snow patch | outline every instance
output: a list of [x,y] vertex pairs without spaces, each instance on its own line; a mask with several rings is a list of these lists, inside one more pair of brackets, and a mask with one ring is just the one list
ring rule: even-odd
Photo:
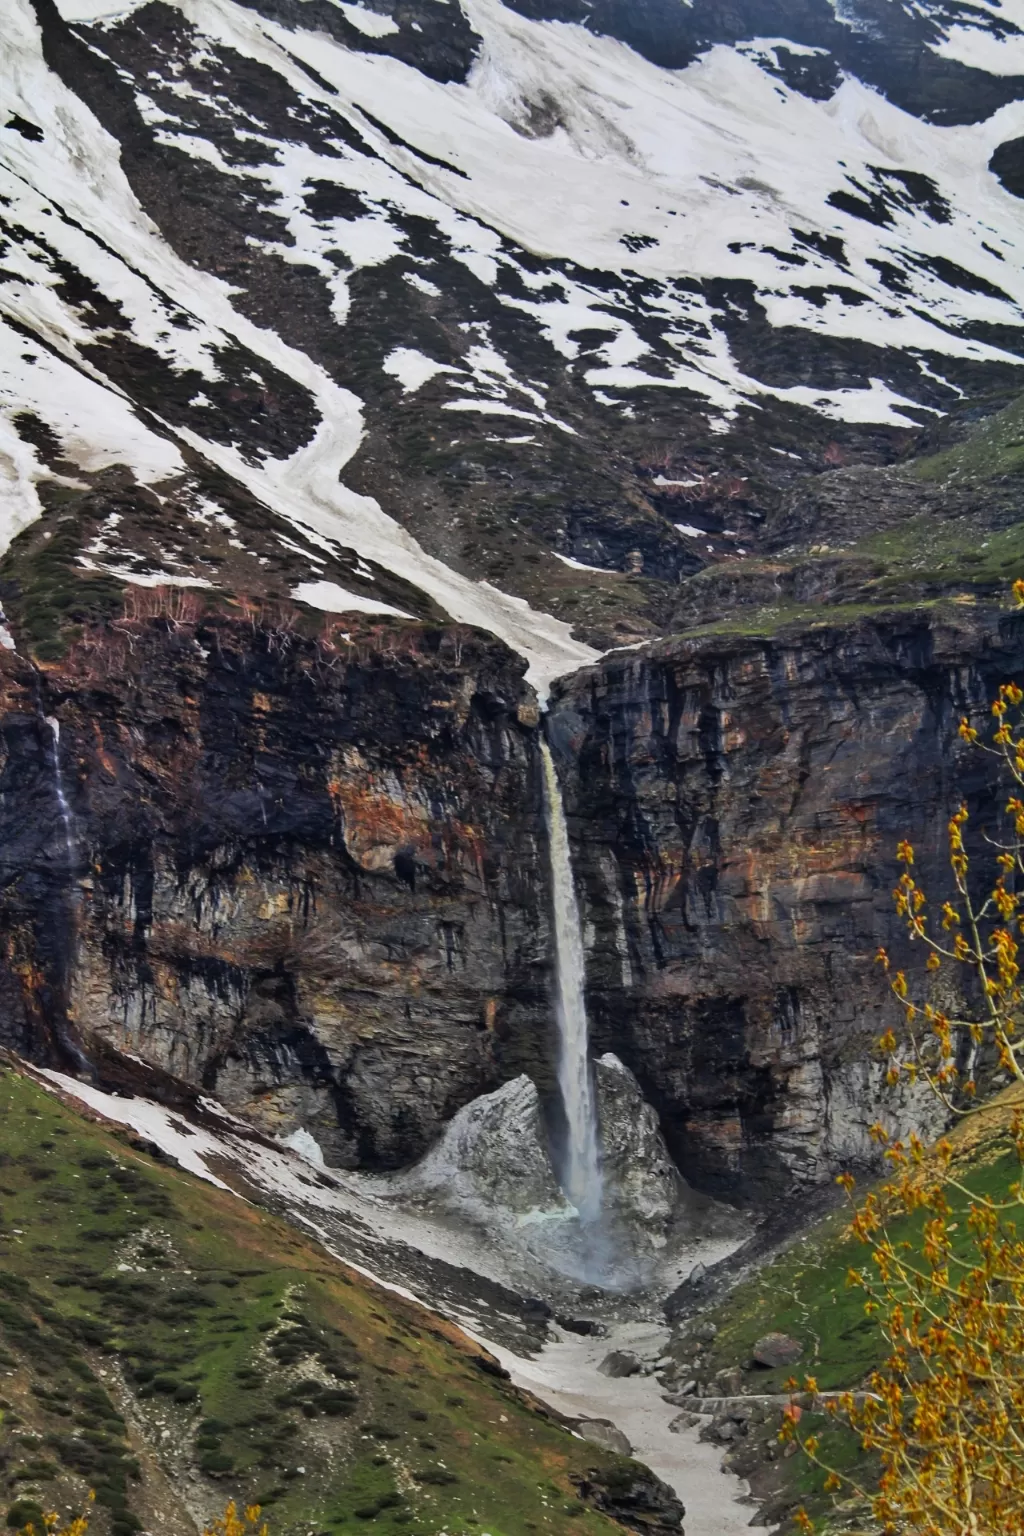
[[[835,335],[1019,365],[1019,358],[955,331],[977,320],[1021,325],[1024,275],[1003,269],[982,243],[1006,219],[1005,198],[985,174],[988,158],[1014,122],[1024,127],[1024,103],[1005,108],[987,124],[949,129],[916,120],[852,78],[827,103],[787,90],[752,57],[719,45],[681,72],[659,70],[621,44],[577,26],[527,20],[493,0],[466,0],[466,12],[484,44],[467,86],[444,86],[389,58],[350,55],[318,38],[316,58],[300,34],[292,43],[350,102],[386,119],[403,137],[461,168],[465,179],[420,166],[415,179],[479,223],[465,256],[491,282],[493,265],[511,259],[482,242],[487,225],[528,248],[609,273],[623,266],[622,240],[640,239],[628,259],[638,275],[671,283],[678,273],[752,280],[766,300],[784,300],[789,310],[770,319]],[[666,289],[663,315],[675,309],[683,323],[675,340],[685,368],[667,374],[587,375],[591,387],[686,387],[704,394],[725,421],[741,399],[773,392],[735,367],[724,338],[700,297]],[[618,306],[638,302],[626,294],[589,294],[562,273],[536,273],[537,289],[557,282],[564,297],[536,304],[501,293],[501,302],[534,313],[565,357],[579,354],[572,330],[604,328],[615,348],[603,358],[610,368],[634,366],[648,349]],[[842,164],[850,177],[870,184],[874,167],[928,168],[955,211],[948,226],[896,207],[891,234],[828,204],[843,182]],[[1007,292],[1008,300],[948,287],[916,267],[906,277],[912,292],[902,299],[886,288],[871,260],[901,261],[908,243],[924,256],[962,263]],[[838,419],[908,423],[897,400],[866,387],[859,402],[833,394],[828,411]],[[794,271],[771,252],[793,250],[793,227],[844,240],[847,266],[808,246]],[[831,297],[823,308],[792,290],[837,280],[865,298],[860,306]]]
[[958,24],[949,28],[944,39],[930,45],[932,51],[942,57],[997,76],[1024,75],[1024,34],[1016,30],[1001,36],[977,26]]
[[[42,481],[58,478],[38,459],[34,448],[22,439],[12,423],[15,415],[28,409],[56,434],[64,458],[84,472],[95,472],[116,464],[126,464],[141,483],[153,484],[185,473],[185,465],[175,444],[146,428],[119,392],[11,329],[0,317],[0,356],[4,357],[0,378],[0,553],[4,552],[19,532],[43,514],[36,487]],[[0,285],[0,312],[16,297]]]
[[223,1144],[221,1140],[159,1104],[136,1096],[130,1099],[115,1097],[78,1080],[48,1069],[39,1069],[39,1075],[62,1092],[80,1101],[104,1118],[129,1127],[156,1144],[187,1172],[222,1189],[229,1189],[228,1185],[211,1171],[207,1161],[223,1154]]
[[322,1149],[316,1139],[304,1128],[299,1128],[284,1140],[283,1145],[297,1153],[307,1161],[319,1167],[325,1167],[325,1161]]
[[605,576],[617,574],[608,570],[581,562],[573,558],[554,551],[555,558],[569,568],[580,571],[599,574]]
[[335,0],[349,22],[365,35],[374,38],[379,38],[398,33],[401,29],[391,16],[370,10],[363,5],[348,3],[344,0]]
[[416,349],[403,347],[393,350],[385,360],[382,366],[385,373],[397,379],[406,394],[417,391],[432,378],[439,374],[456,374],[460,371],[452,366],[435,361]]
[[630,1350],[653,1362],[666,1351],[669,1330],[647,1322],[615,1325],[607,1337],[583,1338],[568,1334],[558,1336],[533,1359],[524,1359],[501,1346],[487,1345],[511,1374],[514,1383],[572,1419],[609,1419],[631,1442],[634,1456],[675,1490],[686,1504],[686,1536],[750,1536],[751,1505],[745,1502],[749,1486],[733,1473],[721,1471],[721,1448],[698,1439],[699,1426],[678,1434],[668,1428],[680,1409],[664,1401],[657,1377],[641,1374],[625,1379],[613,1379],[601,1374],[599,1364],[612,1349]]
[[61,16],[68,22],[90,24],[118,20],[133,13],[149,2],[149,0],[61,0],[59,8]]
[[83,569],[98,570],[114,576],[127,584],[150,588],[169,586],[203,589],[213,589],[213,583],[207,579],[165,570],[139,570],[127,565],[95,561],[82,554],[77,562]]
[[[184,427],[168,433],[202,454],[330,554],[347,548],[394,572],[428,594],[457,621],[492,631],[528,660],[527,679],[544,695],[554,678],[597,658],[597,652],[572,638],[571,626],[483,583],[459,575],[426,552],[376,501],[351,491],[339,478],[362,440],[361,402],[310,358],[242,315],[231,303],[231,288],[218,277],[186,265],[169,247],[140,208],[121,168],[119,145],[43,62],[39,30],[29,0],[9,0],[5,14],[5,47],[13,64],[9,108],[19,107],[44,129],[42,146],[7,133],[0,144],[0,158],[12,163],[18,197],[25,182],[44,186],[80,229],[92,231],[95,260],[121,272],[121,290],[141,323],[159,322],[151,306],[169,304],[188,318],[190,339],[185,343],[155,333],[156,340],[202,350],[235,341],[312,393],[321,417],[314,439],[286,459],[252,462],[237,446],[220,443]],[[213,42],[231,47],[281,72],[303,95],[326,98],[290,55],[315,39],[278,27],[230,0],[187,0],[185,11]],[[307,166],[318,167],[324,158],[293,145],[297,159],[268,169],[283,176],[297,203]],[[313,66],[343,58],[358,73],[367,57],[337,47],[316,34]],[[83,368],[76,354],[81,326],[55,332],[60,347]],[[454,248],[467,221],[449,209]],[[59,301],[52,288],[34,290],[45,293],[61,319]],[[382,218],[380,224],[400,246],[402,234]],[[6,302],[16,284],[0,286],[0,301]],[[284,248],[292,260],[306,260],[303,250]],[[383,172],[370,165],[366,174],[395,175],[382,161]],[[489,231],[490,249],[501,250],[500,236]],[[417,74],[401,66],[402,80]]]
[[337,613],[355,612],[378,613],[412,620],[414,616],[382,601],[347,592],[332,580],[321,580],[302,583],[292,589],[292,597],[326,612]]

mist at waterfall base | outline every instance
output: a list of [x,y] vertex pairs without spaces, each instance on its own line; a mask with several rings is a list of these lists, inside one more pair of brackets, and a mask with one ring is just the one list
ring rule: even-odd
[[563,1121],[553,1146],[555,1169],[563,1192],[576,1217],[576,1228],[562,1244],[563,1258],[581,1280],[615,1289],[627,1289],[641,1280],[632,1264],[623,1265],[628,1248],[616,1255],[615,1235],[605,1203],[597,1097],[589,1049],[589,1029],[585,998],[585,955],[564,803],[554,759],[548,742],[540,741],[544,796],[544,811],[549,850],[556,986],[555,1007],[558,1041],[557,1076]]

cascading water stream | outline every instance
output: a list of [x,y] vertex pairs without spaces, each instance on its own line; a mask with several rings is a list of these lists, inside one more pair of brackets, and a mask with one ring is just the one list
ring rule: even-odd
[[558,1080],[565,1113],[567,1134],[560,1179],[564,1191],[584,1224],[595,1225],[601,1215],[602,1190],[597,1111],[588,1051],[588,1023],[584,997],[585,965],[581,924],[575,890],[567,826],[559,781],[549,746],[542,739],[540,746],[543,767],[545,816],[549,839],[555,933],[555,951],[557,982]]
[[61,876],[61,898],[57,908],[59,914],[56,925],[58,940],[55,950],[53,973],[55,985],[47,1013],[57,1043],[74,1070],[87,1077],[93,1077],[92,1065],[75,1038],[69,1006],[77,938],[79,892],[76,883],[77,852],[72,811],[66,794],[60,756],[60,725],[56,717],[44,715],[41,703],[37,698],[38,714],[50,737],[54,788],[59,810],[64,846],[64,869]]

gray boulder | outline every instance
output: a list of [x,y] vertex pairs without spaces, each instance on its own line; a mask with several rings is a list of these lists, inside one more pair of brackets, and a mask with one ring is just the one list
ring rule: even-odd
[[632,1447],[627,1437],[611,1421],[600,1419],[579,1421],[576,1427],[579,1434],[585,1439],[611,1452],[628,1456],[632,1456]]
[[531,1212],[571,1214],[551,1164],[536,1085],[523,1074],[493,1092],[474,1099],[457,1112],[434,1147],[416,1166],[392,1179],[391,1190],[403,1196],[424,1197],[491,1223],[495,1211],[504,1210],[521,1218]]
[[602,1169],[606,1202],[616,1208],[621,1219],[638,1225],[645,1242],[663,1241],[685,1194],[685,1185],[667,1149],[655,1111],[644,1098],[636,1078],[613,1053],[606,1053],[596,1063],[595,1075],[602,1144]]
[[803,1346],[798,1340],[781,1332],[773,1331],[759,1338],[753,1346],[752,1355],[755,1363],[765,1368],[780,1368],[795,1364],[803,1355]]
[[601,1362],[598,1367],[599,1372],[607,1377],[615,1379],[627,1378],[640,1373],[643,1368],[643,1363],[637,1355],[631,1351],[623,1350],[613,1350]]
[[723,1397],[739,1395],[743,1385],[743,1372],[737,1367],[727,1368],[716,1373],[713,1384],[715,1391]]

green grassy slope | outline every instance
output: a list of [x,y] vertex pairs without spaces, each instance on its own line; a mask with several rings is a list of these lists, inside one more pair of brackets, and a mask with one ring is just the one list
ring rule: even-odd
[[81,1508],[90,1487],[96,1489],[95,1536],[130,1536],[138,1529],[183,1536],[234,1496],[264,1505],[274,1535],[337,1536],[357,1530],[503,1536],[566,1531],[608,1536],[621,1527],[593,1506],[627,1489],[640,1469],[574,1438],[495,1376],[493,1364],[451,1327],[347,1271],[281,1221],[153,1159],[127,1136],[81,1117],[24,1075],[8,1068],[0,1079],[0,1521],[21,1525],[43,1506],[65,1514]]
[[[719,1305],[702,1314],[699,1323],[683,1325],[674,1340],[672,1353],[689,1372],[695,1359],[700,1380],[716,1385],[725,1393],[784,1394],[787,1378],[814,1375],[821,1390],[858,1387],[888,1352],[877,1324],[864,1315],[864,1291],[848,1283],[848,1271],[870,1265],[869,1251],[849,1231],[849,1211],[844,1207],[816,1223],[783,1252],[736,1287]],[[822,1493],[823,1477],[802,1456],[780,1457],[777,1441],[781,1407],[771,1412],[730,1460],[769,1501],[768,1512],[778,1518],[803,1501],[823,1530],[833,1527],[833,1501]],[[1007,1133],[1013,1110],[1022,1098],[1017,1090],[1009,1090],[980,1115],[953,1133],[963,1182],[976,1193],[1004,1194],[1019,1175],[1019,1165]],[[755,1340],[773,1330],[799,1339],[804,1351],[798,1365],[770,1370],[754,1366],[751,1356]],[[870,1484],[871,1470],[852,1435],[832,1426],[823,1429],[823,1453],[836,1467],[859,1467],[859,1475]],[[920,1215],[892,1224],[892,1241],[916,1243],[924,1217]],[[713,1323],[717,1330],[712,1341],[700,1341],[700,1326]],[[959,1223],[962,1252],[969,1241],[966,1222]]]
[[918,459],[912,467],[920,478],[931,481],[960,477],[982,481],[1016,473],[1024,469],[1024,396],[1018,396],[1001,409],[986,417],[965,436],[964,440],[940,452]]

